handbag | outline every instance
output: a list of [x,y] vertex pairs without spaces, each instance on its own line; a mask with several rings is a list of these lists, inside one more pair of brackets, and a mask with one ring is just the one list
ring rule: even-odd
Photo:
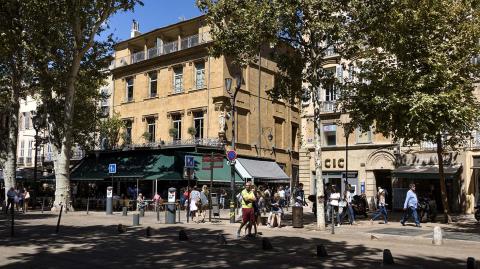
[[29,192],[26,192],[25,197],[25,199],[29,199],[30,197],[30,196]]

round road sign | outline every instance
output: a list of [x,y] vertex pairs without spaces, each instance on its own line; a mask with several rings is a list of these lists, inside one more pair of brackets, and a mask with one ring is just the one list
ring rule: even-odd
[[231,150],[227,152],[227,159],[230,161],[232,161],[236,159],[237,157],[237,153],[233,150]]

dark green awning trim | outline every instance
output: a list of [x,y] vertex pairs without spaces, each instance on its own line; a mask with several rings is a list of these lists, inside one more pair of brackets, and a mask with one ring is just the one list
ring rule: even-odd
[[[439,178],[439,170],[438,166],[401,166],[392,171],[392,176],[397,178],[414,179],[435,179]],[[461,170],[461,166],[445,166],[444,169],[445,179],[455,179]]]

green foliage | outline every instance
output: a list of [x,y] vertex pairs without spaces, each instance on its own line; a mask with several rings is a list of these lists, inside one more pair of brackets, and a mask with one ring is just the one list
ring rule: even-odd
[[187,133],[191,135],[193,137],[196,135],[197,131],[195,128],[196,127],[191,126],[193,127],[189,127],[187,130]]
[[103,120],[101,120],[99,128],[99,133],[101,138],[106,138],[108,142],[107,147],[108,149],[112,149],[116,147],[118,145],[121,131],[125,128],[125,124],[123,120],[120,118],[120,114],[118,113],[114,113],[113,116]]
[[175,128],[170,128],[169,131],[169,135],[174,139],[176,138],[178,134],[178,130]]
[[145,141],[146,143],[150,142],[151,138],[151,134],[149,132],[145,131],[142,135],[142,137]]
[[324,1],[317,0],[301,1],[267,0],[262,1],[252,0],[239,1],[233,0],[216,1],[212,0],[197,0],[197,4],[202,11],[206,13],[208,23],[211,27],[211,34],[215,41],[211,48],[211,54],[217,57],[224,55],[237,64],[244,66],[251,62],[255,62],[260,49],[263,54],[268,53],[277,64],[279,70],[275,79],[275,87],[270,92],[272,97],[276,99],[281,98],[295,104],[305,93],[313,97],[315,101],[320,102],[316,90],[328,80],[332,80],[333,75],[323,69],[325,62],[324,57],[328,47],[337,43],[346,33],[344,25],[348,18],[346,12],[340,12],[347,8],[348,1],[340,1],[336,0]]
[[426,1],[403,0],[389,1],[365,1],[353,1],[353,12],[350,35],[345,44],[350,49],[346,57],[354,59],[352,63],[357,66],[356,79],[347,82],[342,92],[342,106],[350,113],[352,124],[366,128],[375,123],[376,131],[396,139],[403,139],[410,143],[417,143],[421,141],[436,141],[439,134],[444,134],[444,143],[453,147],[471,135],[472,130],[478,128],[480,109],[479,103],[474,94],[474,84],[479,78],[480,67],[471,63],[470,59],[480,53],[480,12],[477,1],[462,1],[448,0]]

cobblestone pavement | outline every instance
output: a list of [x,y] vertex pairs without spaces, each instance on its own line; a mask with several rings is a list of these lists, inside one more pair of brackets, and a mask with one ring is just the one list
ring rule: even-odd
[[[283,222],[287,226],[280,228],[259,227],[260,236],[255,239],[237,238],[233,237],[239,224],[230,224],[227,219],[228,211],[224,209],[221,213],[221,218],[211,223],[207,222],[203,223],[186,223],[185,212],[181,214],[180,223],[172,224],[165,224],[163,211],[158,222],[156,212],[147,212],[140,220],[141,226],[132,226],[132,211],[125,217],[118,213],[109,216],[102,212],[71,212],[62,215],[59,233],[54,234],[59,213],[45,212],[32,212],[16,215],[15,236],[10,238],[9,219],[0,214],[0,268],[85,268],[89,267],[102,268],[209,268],[214,267],[223,268],[377,268],[382,265],[382,254],[384,249],[391,249],[396,264],[384,268],[465,268],[467,256],[480,260],[480,225],[465,217],[452,225],[426,223],[421,229],[410,226],[403,227],[397,222],[391,222],[387,225],[360,220],[357,225],[345,225],[335,228],[335,234],[331,234],[330,226],[326,231],[317,231],[311,214],[305,213],[305,228],[291,228],[291,216],[287,213]],[[442,246],[433,246],[431,240],[433,227],[439,225],[444,230],[446,240]],[[316,256],[316,245],[323,245],[328,253],[328,257],[320,258]],[[267,251],[262,249],[262,238],[267,238],[273,246],[273,250]],[[178,241],[178,232],[183,229],[189,237],[189,241]],[[118,223],[127,226],[126,232],[120,234],[117,229]],[[146,237],[146,227],[151,227],[152,236]],[[218,243],[223,236],[228,241],[226,245]]]

